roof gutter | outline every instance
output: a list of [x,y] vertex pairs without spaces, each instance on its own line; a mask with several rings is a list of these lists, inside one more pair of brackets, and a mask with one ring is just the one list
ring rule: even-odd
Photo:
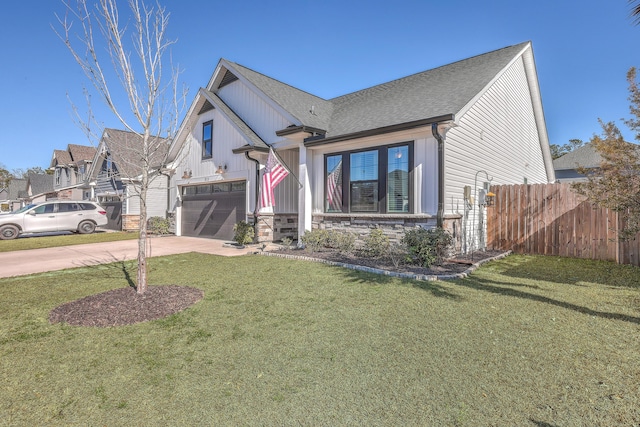
[[293,125],[275,132],[277,136],[281,137],[285,137],[291,135],[299,133],[308,133],[312,135],[323,135],[327,132],[325,130],[304,125],[298,126]]
[[432,123],[432,133],[437,141],[438,153],[438,194],[437,223],[438,228],[443,228],[444,208],[444,195],[445,191],[444,180],[444,137],[439,133],[437,121],[436,123]]
[[441,122],[452,121],[456,118],[454,114],[447,114],[445,115],[398,124],[346,134],[326,138],[322,136],[315,136],[305,139],[304,143],[305,147],[310,147],[354,139],[379,135],[418,128],[440,123]]
[[[254,212],[257,213],[258,211],[259,186],[260,180],[260,162],[256,159],[250,157],[248,150],[244,152],[246,158],[251,161],[255,162],[256,184],[254,185],[255,199],[255,207]],[[254,214],[254,226],[257,222],[257,218]]]

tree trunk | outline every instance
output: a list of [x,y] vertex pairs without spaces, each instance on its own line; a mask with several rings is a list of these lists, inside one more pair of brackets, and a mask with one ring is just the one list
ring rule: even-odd
[[137,284],[136,290],[138,294],[144,294],[147,289],[148,280],[147,273],[147,216],[146,201],[148,182],[148,173],[146,169],[143,172],[142,181],[140,191],[140,205],[139,228],[138,251],[138,261]]

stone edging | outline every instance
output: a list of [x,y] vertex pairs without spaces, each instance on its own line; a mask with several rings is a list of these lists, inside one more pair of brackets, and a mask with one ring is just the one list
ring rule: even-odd
[[361,271],[393,277],[417,280],[426,281],[449,280],[460,279],[465,278],[486,262],[504,258],[512,253],[512,251],[508,251],[494,257],[484,259],[473,264],[464,272],[455,274],[431,275],[426,275],[410,273],[404,273],[351,264],[304,256],[300,256],[287,254],[280,254],[276,252],[254,252],[257,254],[265,256],[273,256],[288,259],[301,260],[324,263],[325,264]]

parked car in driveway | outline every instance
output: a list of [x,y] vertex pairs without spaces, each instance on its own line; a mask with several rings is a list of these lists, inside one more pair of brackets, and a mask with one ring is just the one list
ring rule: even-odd
[[0,240],[8,240],[13,239],[24,233],[32,233],[66,231],[88,234],[93,233],[97,226],[105,226],[108,221],[106,210],[95,202],[83,201],[49,201],[41,203],[28,205],[16,211],[0,215]]

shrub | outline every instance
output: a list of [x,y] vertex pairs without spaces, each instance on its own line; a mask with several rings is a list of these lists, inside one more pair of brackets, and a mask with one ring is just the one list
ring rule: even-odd
[[254,226],[246,221],[240,221],[234,225],[233,229],[235,234],[233,240],[240,245],[245,245],[253,242],[255,234]]
[[413,263],[429,268],[433,265],[441,265],[445,258],[449,255],[453,242],[453,238],[449,232],[441,228],[436,228],[427,230],[422,228],[417,228],[406,230],[402,242],[407,247],[409,260]]
[[378,228],[375,228],[368,234],[364,241],[364,244],[362,248],[362,252],[364,256],[375,258],[383,256],[388,253],[389,248],[390,244],[388,236],[384,234],[382,230]]
[[160,217],[161,216],[156,216],[148,219],[147,225],[147,229],[150,234],[156,234],[158,235],[169,234],[170,223],[169,219]]
[[408,256],[407,252],[404,245],[395,242],[389,245],[388,256],[391,261],[396,269],[397,269]]
[[335,249],[341,253],[352,253],[355,247],[356,237],[355,233],[341,232],[333,230],[315,229],[316,230],[306,231],[301,240],[305,247],[305,249],[311,252],[318,252],[325,248]]
[[288,237],[283,237],[281,240],[283,246],[287,249],[291,249],[292,243],[293,245],[293,240],[292,238],[287,236]]
[[327,234],[327,243],[328,247],[336,249],[340,253],[352,253],[355,248],[355,244],[357,237],[355,234],[347,232],[341,232],[333,230],[329,230]]
[[318,252],[323,248],[328,247],[328,234],[327,230],[319,229],[312,230],[307,230],[301,238],[301,240],[306,250],[313,252]]

